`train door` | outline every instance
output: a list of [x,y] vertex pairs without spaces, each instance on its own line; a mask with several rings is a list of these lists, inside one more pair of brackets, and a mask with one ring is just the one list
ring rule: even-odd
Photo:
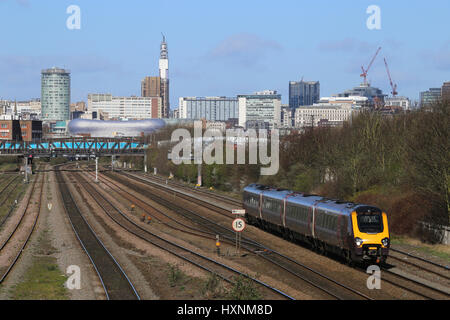
[[346,232],[345,217],[341,215],[339,215],[338,218],[337,234],[338,240],[338,244],[340,247],[344,247],[345,245]]
[[263,193],[260,194],[259,209],[259,217],[262,221],[262,207],[263,197]]
[[316,220],[315,213],[315,205],[312,205],[310,208],[312,217],[311,232],[313,238],[315,238],[316,237],[315,232],[315,223],[316,225],[315,220]]

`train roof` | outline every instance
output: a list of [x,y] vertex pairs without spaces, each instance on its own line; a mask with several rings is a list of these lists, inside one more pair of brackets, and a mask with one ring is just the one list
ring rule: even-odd
[[282,200],[288,195],[290,195],[288,199],[290,204],[291,203],[308,206],[315,205],[319,209],[339,213],[345,213],[349,214],[354,211],[360,211],[371,212],[380,211],[380,209],[373,206],[340,200],[327,198],[316,195],[303,193],[285,189],[279,189],[259,184],[251,184],[243,189],[244,191],[257,194],[263,193],[266,196]]
[[305,205],[310,205],[319,200],[323,199],[323,197],[316,195],[303,193],[294,191],[289,189],[275,188],[259,184],[252,184],[243,189],[245,191],[257,194],[263,193],[265,197],[266,196],[281,200],[285,199],[289,194],[289,201],[294,202]]

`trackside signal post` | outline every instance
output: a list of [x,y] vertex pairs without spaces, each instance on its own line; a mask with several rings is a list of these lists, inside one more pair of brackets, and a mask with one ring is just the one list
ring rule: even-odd
[[220,242],[219,235],[216,235],[216,247],[217,255],[220,256],[220,247],[221,243]]
[[95,160],[95,165],[96,169],[95,182],[99,183],[98,182],[98,158],[96,155]]
[[233,230],[235,231],[236,239],[236,254],[238,254],[241,246],[241,235],[246,226],[245,220],[241,217],[245,214],[245,210],[241,209],[235,209],[231,211],[233,215],[237,216],[237,218],[233,220],[232,225]]

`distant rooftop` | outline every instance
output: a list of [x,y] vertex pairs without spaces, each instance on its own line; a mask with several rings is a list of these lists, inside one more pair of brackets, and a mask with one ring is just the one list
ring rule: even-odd
[[43,74],[70,74],[70,70],[58,68],[57,67],[53,67],[49,69],[44,69],[40,72]]

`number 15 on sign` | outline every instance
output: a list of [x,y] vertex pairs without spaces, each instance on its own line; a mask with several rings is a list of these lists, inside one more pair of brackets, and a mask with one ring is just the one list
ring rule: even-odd
[[234,231],[238,232],[242,232],[245,229],[246,225],[245,221],[241,218],[238,218],[234,220],[232,226]]

